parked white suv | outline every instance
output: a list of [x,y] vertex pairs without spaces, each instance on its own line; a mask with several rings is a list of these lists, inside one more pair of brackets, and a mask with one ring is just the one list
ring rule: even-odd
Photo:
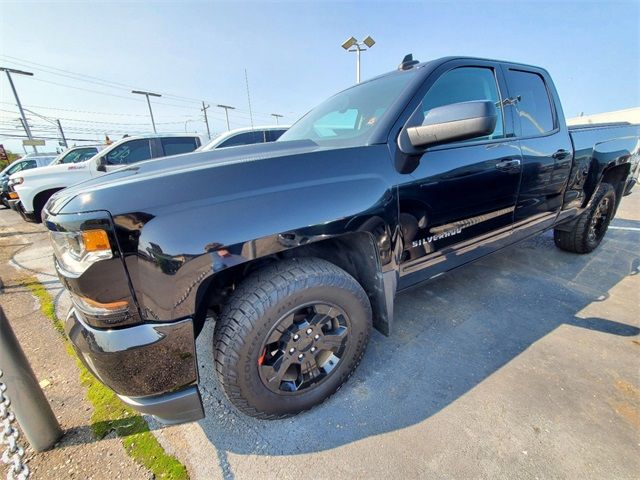
[[102,175],[113,170],[129,164],[154,158],[192,152],[201,145],[200,137],[193,134],[180,134],[176,135],[158,134],[154,135],[133,136],[124,138],[110,145],[86,161],[75,163],[62,163],[19,173],[12,175],[9,180],[9,185],[18,195],[18,199],[10,201],[10,206],[21,214],[26,221],[40,222],[40,216],[42,209],[50,197],[56,192],[74,184]]

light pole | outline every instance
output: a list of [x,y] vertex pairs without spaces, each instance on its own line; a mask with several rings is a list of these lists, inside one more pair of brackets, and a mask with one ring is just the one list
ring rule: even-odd
[[[29,140],[33,140],[33,136],[27,121],[22,105],[20,101],[10,73],[20,74],[19,75],[33,76],[33,72],[27,72],[10,68],[0,67],[0,71],[4,71],[5,72],[9,82],[15,98],[18,107],[22,118],[22,123]],[[35,153],[37,153],[37,149],[35,145],[32,145],[33,149]]]
[[132,90],[132,92],[130,93],[145,95],[147,101],[153,127],[154,133],[158,133],[157,132],[154,119],[152,110],[149,97],[151,96],[156,97],[162,97],[160,96],[162,95],[154,93],[145,91]]
[[356,83],[360,83],[360,56],[361,52],[365,51],[370,48],[376,43],[371,36],[367,36],[361,43],[353,36],[348,39],[342,44],[342,48],[349,52],[356,52]]
[[235,109],[236,108],[231,106],[219,104],[216,106],[225,110],[227,127],[228,131],[230,130],[229,116],[228,111],[231,110]]
[[276,121],[276,125],[279,125],[279,118],[283,118],[283,115],[278,114],[274,113],[269,114],[274,117]]

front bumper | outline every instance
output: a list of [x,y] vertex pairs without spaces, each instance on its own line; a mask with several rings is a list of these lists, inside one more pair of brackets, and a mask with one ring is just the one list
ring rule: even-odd
[[21,203],[19,199],[12,199],[8,201],[10,208],[20,214],[25,221],[37,224],[38,220],[34,212],[25,212],[24,208]]
[[78,356],[93,375],[110,388],[127,404],[139,412],[154,415],[161,423],[172,424],[198,420],[204,417],[203,406],[197,386],[197,364],[193,324],[191,318],[172,323],[142,324],[119,329],[104,330],[91,327],[82,319],[82,313],[72,307],[65,322],[65,329]]

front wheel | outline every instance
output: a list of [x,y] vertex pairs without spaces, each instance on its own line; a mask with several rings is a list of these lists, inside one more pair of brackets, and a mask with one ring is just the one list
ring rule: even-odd
[[583,212],[570,231],[554,230],[554,241],[556,246],[564,250],[576,253],[588,253],[594,250],[601,242],[615,213],[616,196],[614,187],[610,184],[606,183],[602,183],[594,193],[591,201],[587,209]]
[[369,338],[372,322],[371,306],[366,294],[357,281],[345,271],[326,261],[314,258],[281,261],[266,267],[252,275],[242,282],[223,311],[216,325],[214,337],[214,350],[216,371],[225,394],[238,409],[251,416],[268,419],[290,416],[308,409],[324,401],[344,383],[359,363]]

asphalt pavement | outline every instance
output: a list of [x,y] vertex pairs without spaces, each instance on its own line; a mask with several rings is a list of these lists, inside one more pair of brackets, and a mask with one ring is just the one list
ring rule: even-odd
[[[346,385],[326,403],[295,418],[262,422],[239,414],[221,394],[212,366],[212,324],[206,325],[197,346],[206,418],[199,422],[167,428],[152,422],[160,442],[186,465],[192,478],[475,478],[640,478],[640,192],[625,198],[600,248],[590,255],[575,255],[556,249],[550,232],[492,255],[397,296],[394,334],[388,338],[375,331],[360,367]],[[49,248],[42,227],[24,223],[14,212],[0,210],[0,226],[28,235],[33,244],[13,257],[15,262],[40,276],[57,297],[60,317],[69,305],[53,274]]]

